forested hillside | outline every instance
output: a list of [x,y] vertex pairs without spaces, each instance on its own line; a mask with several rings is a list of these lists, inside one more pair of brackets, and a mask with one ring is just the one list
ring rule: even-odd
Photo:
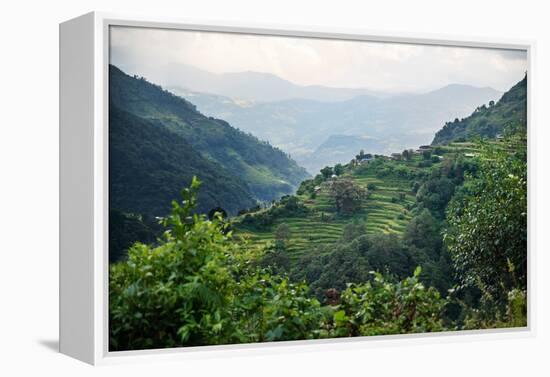
[[[445,208],[457,186],[462,184],[465,173],[475,171],[475,162],[464,158],[464,145],[454,144],[447,147],[439,147],[436,152],[417,153],[407,150],[397,157],[373,156],[371,162],[361,163],[355,160],[348,164],[325,168],[313,179],[304,181],[295,196],[284,198],[269,209],[245,213],[235,220],[236,233],[249,239],[252,245],[262,245],[270,250],[267,254],[266,264],[275,265],[298,280],[305,279],[321,300],[329,288],[344,289],[347,284],[372,279],[371,271],[381,271],[400,278],[410,275],[418,265],[423,268],[422,279],[440,289],[443,296],[452,284],[449,274],[451,260],[443,248],[440,234]],[[347,206],[338,206],[339,201],[347,202]]]
[[[166,91],[142,78],[128,76],[115,66],[110,66],[110,101],[111,105],[146,120],[153,125],[167,130],[181,138],[192,147],[195,154],[200,154],[202,158],[214,162],[225,170],[224,174],[236,177],[237,184],[244,182],[253,198],[262,201],[269,201],[285,194],[292,193],[302,180],[308,176],[307,172],[293,161],[288,155],[251,135],[235,129],[224,121],[204,116],[189,102]],[[189,164],[192,160],[181,160],[182,167],[192,168]],[[216,192],[226,190],[223,186],[215,188]]]
[[255,201],[243,180],[229,173],[214,161],[206,158],[182,137],[161,126],[122,110],[112,104],[110,110],[110,141],[110,205],[112,209],[152,216],[163,216],[169,212],[171,200],[178,196],[182,187],[189,185],[193,176],[200,176],[205,183],[204,188],[199,195],[197,209],[204,214],[214,207],[222,207],[232,214],[242,209],[254,205]]
[[512,132],[518,129],[526,129],[527,109],[527,75],[523,79],[502,96],[498,102],[491,101],[488,106],[485,105],[479,106],[473,114],[461,120],[457,119],[451,122],[446,123],[442,129],[437,132],[432,142],[432,145],[439,145],[448,143],[452,141],[473,139],[473,137],[490,138],[494,138],[498,135],[507,132]]

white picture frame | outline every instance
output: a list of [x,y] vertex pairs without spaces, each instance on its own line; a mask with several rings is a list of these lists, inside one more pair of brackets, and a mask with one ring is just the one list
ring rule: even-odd
[[[469,341],[487,338],[531,337],[535,334],[535,272],[532,266],[535,258],[530,224],[528,248],[528,322],[527,328],[511,329],[479,330],[411,335],[402,335],[219,346],[214,346],[138,351],[108,352],[108,108],[109,26],[132,26],[203,31],[353,40],[520,50],[527,50],[528,68],[528,98],[531,98],[532,66],[535,45],[533,41],[499,40],[480,38],[466,38],[434,35],[367,32],[359,30],[333,29],[276,25],[259,25],[222,22],[198,22],[165,18],[134,17],[123,15],[92,12],[60,24],[60,352],[94,365],[152,359],[192,357],[220,357],[243,353],[258,354],[277,352],[290,352],[320,349],[346,349],[356,347],[374,347],[402,342],[426,343],[431,342]],[[528,148],[529,158],[534,155],[532,112],[532,101],[528,101]],[[532,200],[528,200],[529,225],[534,217]],[[528,194],[531,199],[532,188],[530,183]],[[529,176],[533,169],[529,163]]]

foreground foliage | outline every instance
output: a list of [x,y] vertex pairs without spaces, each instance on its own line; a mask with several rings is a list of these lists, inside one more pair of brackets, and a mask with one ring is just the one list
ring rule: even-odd
[[[481,293],[480,306],[485,308],[486,317],[482,321],[492,318],[499,324],[506,316],[511,322],[518,323],[518,307],[526,306],[527,272],[527,162],[526,141],[524,135],[519,134],[509,139],[500,146],[484,146],[480,158],[480,167],[477,175],[468,177],[462,190],[454,198],[447,211],[447,220],[449,225],[445,234],[445,241],[451,255],[456,273],[460,283],[459,289],[478,289]],[[473,317],[480,318],[480,314],[473,311]],[[524,315],[523,322],[527,321]]]
[[449,228],[445,235],[445,239],[461,278],[461,282],[465,285],[483,284],[490,292],[503,296],[514,287],[526,288],[526,268],[527,256],[525,252],[527,244],[527,183],[526,150],[524,143],[514,143],[514,152],[487,147],[483,152],[480,169],[478,176],[469,178],[462,191],[449,206],[447,219],[449,223]]
[[334,325],[330,335],[337,336],[369,336],[374,335],[428,332],[440,331],[444,329],[441,318],[441,313],[446,303],[435,288],[426,288],[419,280],[421,269],[417,267],[413,276],[396,283],[389,283],[380,273],[372,273],[376,276],[372,281],[365,284],[355,285],[351,284],[342,294],[340,308],[334,315]]
[[372,282],[350,286],[341,294],[341,300],[328,307],[322,307],[319,301],[310,294],[308,284],[291,282],[286,276],[275,275],[255,261],[261,260],[254,252],[239,250],[220,215],[212,220],[193,212],[200,183],[195,178],[189,188],[182,191],[184,199],[181,204],[174,202],[172,214],[163,220],[166,231],[157,247],[137,243],[129,250],[128,259],[111,265],[109,286],[110,300],[110,350],[142,349],[168,347],[322,338],[327,337],[387,334],[424,331],[438,331],[442,329],[438,316],[445,302],[433,288],[427,289],[418,281],[419,268],[412,277],[400,282],[388,282],[378,273]]

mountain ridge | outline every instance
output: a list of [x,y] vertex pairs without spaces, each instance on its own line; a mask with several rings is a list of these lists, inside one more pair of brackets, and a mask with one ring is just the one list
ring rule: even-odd
[[[350,150],[348,158],[344,161],[333,159],[316,161],[315,152],[330,136],[340,134],[359,136],[367,134],[385,142],[374,149],[372,153],[389,153],[430,143],[434,134],[445,121],[456,117],[467,116],[481,103],[487,103],[500,97],[502,93],[490,88],[478,88],[459,84],[439,89],[437,93],[429,92],[424,94],[406,95],[387,98],[379,98],[368,96],[358,96],[346,101],[327,103],[305,99],[290,100],[256,103],[252,102],[240,103],[228,97],[201,93],[175,88],[171,88],[175,93],[191,99],[200,111],[209,115],[222,118],[244,131],[252,133],[289,153],[300,165],[306,167],[311,174],[316,174],[323,164],[334,165],[335,163],[349,161],[352,157],[354,152]],[[456,92],[462,93],[457,101],[455,98]]]
[[[133,213],[141,213],[153,216],[163,216],[169,211],[171,201],[179,196],[180,190],[190,184],[193,176],[198,176],[204,183],[204,187],[199,196],[199,211],[204,212],[221,205],[232,214],[255,203],[245,183],[237,177],[230,176],[218,164],[204,158],[185,140],[172,132],[151,122],[120,109],[115,105],[110,105],[109,127],[110,163],[109,169],[110,191],[110,208]],[[224,192],[217,192],[216,188],[220,183],[224,183]],[[185,165],[180,162],[186,161]]]
[[490,102],[488,107],[484,104],[478,107],[469,115],[461,119],[455,118],[454,121],[446,122],[442,128],[437,131],[431,143],[433,145],[439,145],[462,139],[470,139],[474,137],[483,137],[494,138],[498,135],[504,133],[509,127],[520,127],[526,129],[527,109],[527,74],[526,76],[501,96],[498,101]]
[[[140,77],[127,75],[117,67],[110,65],[110,106],[123,110],[160,128],[166,129],[186,142],[203,158],[212,162],[223,168],[228,178],[234,176],[245,182],[249,191],[256,200],[269,201],[293,192],[299,183],[308,176],[307,172],[293,161],[288,155],[253,136],[236,129],[223,120],[205,116],[199,112],[194,104]],[[251,203],[245,200],[246,205]]]
[[129,72],[137,72],[153,82],[159,83],[165,87],[177,87],[193,91],[245,100],[253,100],[259,102],[269,102],[301,98],[330,102],[347,100],[362,94],[377,97],[386,97],[394,94],[365,88],[347,88],[318,85],[303,85],[297,84],[271,73],[252,71],[221,73],[212,73],[190,65],[189,64],[168,64],[161,69],[142,66],[138,69],[132,66],[122,67]]

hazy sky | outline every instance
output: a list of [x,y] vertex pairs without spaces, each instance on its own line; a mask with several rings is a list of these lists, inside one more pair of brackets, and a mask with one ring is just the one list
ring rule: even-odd
[[161,69],[164,64],[181,63],[194,66],[213,73],[252,71],[270,73],[297,84],[363,88],[393,91],[424,91],[438,88],[452,83],[467,84],[481,87],[489,86],[504,92],[521,79],[527,69],[526,51],[522,51],[382,43],[250,35],[143,28],[113,27],[111,31],[111,63],[123,68],[131,66],[137,74],[148,72],[152,69]]

